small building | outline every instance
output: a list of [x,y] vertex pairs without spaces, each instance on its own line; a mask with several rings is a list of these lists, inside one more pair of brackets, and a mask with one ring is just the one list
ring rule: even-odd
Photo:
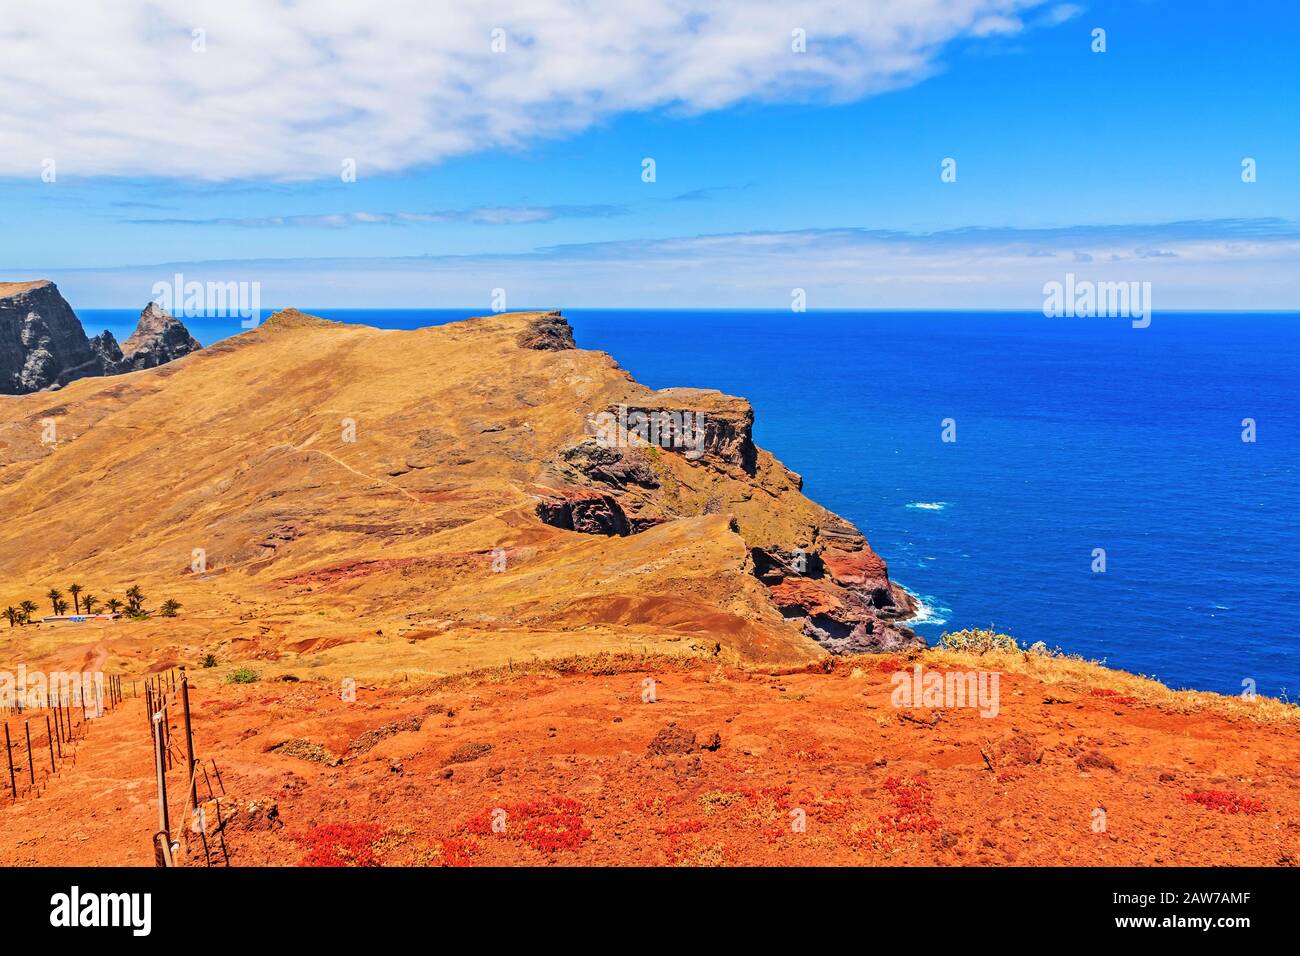
[[80,623],[99,620],[112,620],[120,617],[120,613],[99,613],[95,614],[65,615],[49,615],[40,619],[40,623],[56,624],[63,623]]

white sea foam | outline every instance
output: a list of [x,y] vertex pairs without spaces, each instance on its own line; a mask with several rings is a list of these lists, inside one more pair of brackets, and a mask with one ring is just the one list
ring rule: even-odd
[[929,625],[940,626],[946,624],[952,611],[933,596],[918,594],[904,587],[903,589],[913,598],[916,604],[916,611],[914,615],[899,622],[908,625]]
[[912,502],[905,507],[912,509],[934,511],[943,511],[946,507],[948,502]]

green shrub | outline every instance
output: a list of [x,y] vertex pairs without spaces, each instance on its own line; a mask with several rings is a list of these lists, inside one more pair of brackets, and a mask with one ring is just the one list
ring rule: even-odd
[[217,660],[215,654],[211,653],[207,653],[201,660],[201,666],[204,668],[211,668],[217,666]]
[[955,632],[944,632],[940,639],[942,646],[949,650],[982,653],[992,650],[1019,650],[1015,639],[1009,635],[999,633],[991,629],[966,629]]
[[227,683],[242,684],[253,683],[260,679],[259,673],[251,668],[247,667],[240,667],[231,673],[227,679]]

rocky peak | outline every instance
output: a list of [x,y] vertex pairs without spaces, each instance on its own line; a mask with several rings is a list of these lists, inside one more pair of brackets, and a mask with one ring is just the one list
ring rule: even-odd
[[152,368],[181,357],[202,348],[201,344],[192,336],[183,324],[155,303],[150,302],[142,312],[135,330],[120,348],[126,371]]

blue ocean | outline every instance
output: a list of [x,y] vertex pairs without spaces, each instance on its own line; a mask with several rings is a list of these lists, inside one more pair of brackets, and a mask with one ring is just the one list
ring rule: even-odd
[[[920,597],[927,609],[915,628],[933,641],[945,630],[993,625],[1026,645],[1039,642],[1179,686],[1239,694],[1248,680],[1264,695],[1300,697],[1300,325],[1298,314],[1156,314],[1149,328],[1135,329],[1124,319],[1045,319],[1040,313],[812,312],[566,310],[581,347],[606,350],[645,385],[711,387],[749,398],[756,411],[756,441],[804,477],[806,494],[858,525],[889,564],[893,578]],[[315,310],[316,315],[391,328],[412,328],[456,320],[483,310]],[[83,310],[81,316],[89,334],[108,328],[122,340],[134,327],[135,311]],[[237,321],[185,320],[204,345],[240,330]],[[952,419],[956,441],[942,441],[945,419]],[[1242,441],[1246,418],[1254,421],[1255,441]],[[1097,571],[1096,549],[1104,549],[1105,570]]]

